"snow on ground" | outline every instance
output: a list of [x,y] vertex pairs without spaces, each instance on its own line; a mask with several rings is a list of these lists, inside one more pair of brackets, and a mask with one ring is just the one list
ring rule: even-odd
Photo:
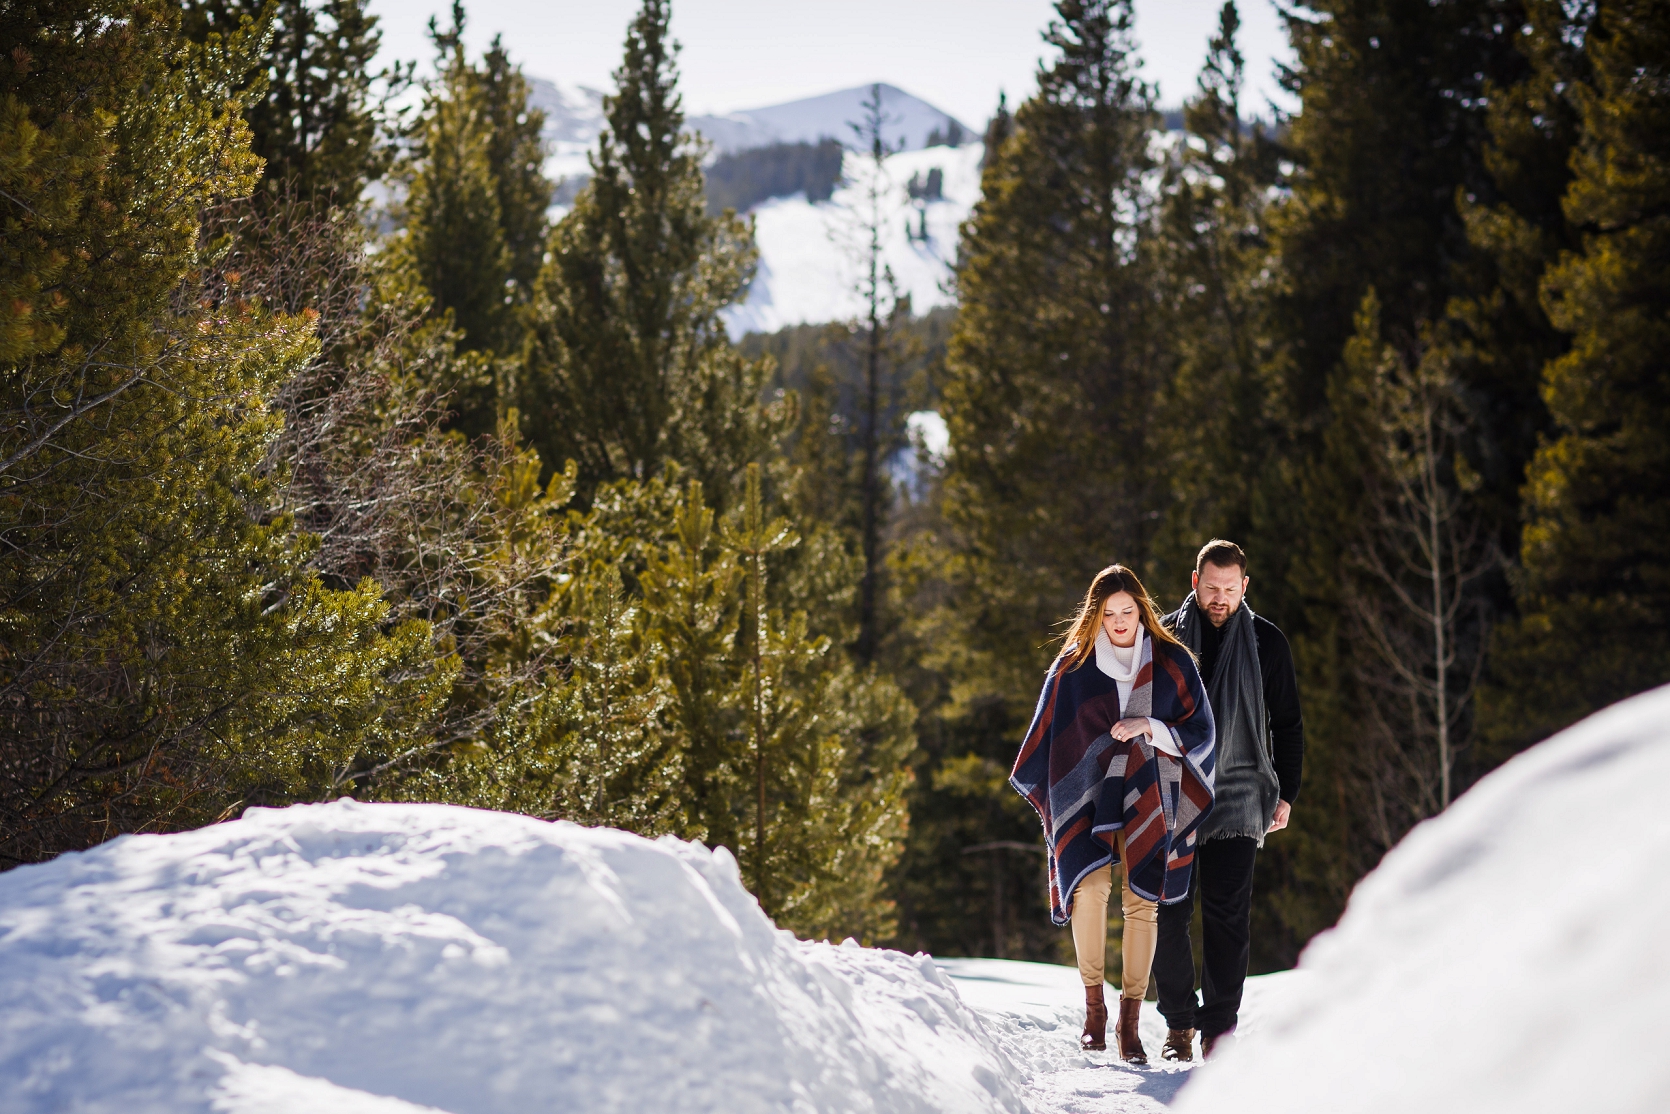
[[[1156,1114],[1172,1101],[1197,1065],[1167,1062],[1159,1058],[1167,1027],[1152,1001],[1143,1005],[1139,1030],[1151,1063],[1146,1068],[1125,1064],[1112,1049],[1113,1036],[1110,1023],[1108,1052],[1083,1052],[1077,1047],[1084,1016],[1084,993],[1075,967],[988,959],[942,959],[935,961],[956,985],[964,1001],[986,1021],[1008,1058],[1029,1076],[1025,1098],[1033,1114]],[[1243,1032],[1258,1033],[1279,1002],[1295,993],[1306,977],[1295,971],[1249,978],[1239,1026]],[[1117,987],[1108,987],[1110,1003],[1117,994]]]
[[1301,959],[1297,992],[1278,1001],[1261,1032],[1249,1033],[1219,1061],[1206,1066],[1179,1098],[1178,1114],[1409,1114],[1572,1114],[1659,1114],[1670,1109],[1670,1020],[1670,810],[1663,801],[1670,782],[1670,686],[1610,707],[1515,759],[1479,783],[1442,815],[1416,828],[1357,888],[1337,928],[1315,939]]
[[[809,203],[802,194],[769,200],[752,210],[760,262],[746,301],[729,312],[726,323],[734,337],[750,332],[771,332],[792,324],[825,322],[858,316],[864,308],[857,288],[861,275],[865,195],[872,167],[869,159],[848,151],[842,168],[845,181],[827,202]],[[979,197],[981,144],[945,146],[899,152],[883,160],[883,256],[901,292],[910,294],[916,314],[954,301],[949,286],[961,224]],[[933,168],[943,171],[942,199],[924,203],[912,202],[906,187],[914,175],[925,181]],[[909,230],[919,231],[922,212],[926,211],[928,240],[912,239]]]
[[731,856],[696,845],[440,805],[339,803],[250,811],[240,820],[178,835],[124,837],[92,850],[0,874],[0,1108],[7,1112],[305,1114],[524,1114],[541,1109],[598,1112],[1022,1112],[1025,1076],[927,956],[800,942],[773,927],[741,885]]
[[1250,979],[1239,1036],[1221,1059],[1192,1069],[1159,1060],[1165,1024],[1147,1004],[1141,1034],[1154,1063],[1143,1069],[1076,1047],[1083,997],[1073,968],[995,960],[946,959],[800,941],[772,927],[742,887],[730,855],[689,844],[445,806],[333,804],[251,811],[241,820],[179,835],[131,837],[0,876],[0,1110],[244,1114],[495,1114],[514,1111],[1030,1111],[1034,1114],[1151,1114],[1174,1102],[1177,1114],[1496,1114],[1646,1114],[1670,1109],[1670,1058],[1658,1054],[1669,997],[1670,813],[1658,800],[1670,777],[1670,687],[1611,708],[1510,763],[1407,838],[1358,888],[1339,927],[1314,941],[1297,971]]

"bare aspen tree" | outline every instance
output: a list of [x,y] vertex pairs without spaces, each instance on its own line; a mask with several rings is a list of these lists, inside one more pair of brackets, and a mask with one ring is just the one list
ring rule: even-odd
[[1481,516],[1471,512],[1470,499],[1481,481],[1461,453],[1469,419],[1443,347],[1424,337],[1411,359],[1379,340],[1378,305],[1369,300],[1359,318],[1358,334],[1347,350],[1348,375],[1363,407],[1365,513],[1361,535],[1348,547],[1349,561],[1363,581],[1347,593],[1349,620],[1360,646],[1355,673],[1364,687],[1377,744],[1367,754],[1383,839],[1393,842],[1407,826],[1448,807],[1454,793],[1454,771],[1483,662],[1484,610],[1478,582],[1500,564],[1500,554]]

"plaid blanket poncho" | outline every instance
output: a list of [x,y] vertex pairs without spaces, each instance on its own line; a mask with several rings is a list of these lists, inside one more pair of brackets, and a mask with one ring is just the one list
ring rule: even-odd
[[[1169,905],[1186,897],[1191,878],[1198,827],[1213,804],[1215,729],[1211,708],[1193,659],[1182,649],[1143,633],[1142,658],[1126,707],[1121,710],[1116,682],[1096,666],[1094,655],[1070,672],[1063,669],[1064,654],[1049,669],[1036,710],[1013,769],[1011,783],[1037,810],[1047,836],[1051,919],[1060,926],[1069,922],[1076,885],[1091,871],[1115,861],[1113,831],[1126,832],[1126,870],[1134,893]],[[1168,726],[1183,760],[1155,749],[1148,734],[1121,743],[1108,732],[1119,719],[1152,715]]]

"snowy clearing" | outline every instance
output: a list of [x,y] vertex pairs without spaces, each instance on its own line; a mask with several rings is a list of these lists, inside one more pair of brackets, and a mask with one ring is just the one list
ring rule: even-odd
[[1670,1057],[1662,1048],[1670,996],[1670,813],[1660,796],[1670,781],[1670,693],[1669,686],[1612,706],[1527,752],[1484,779],[1442,815],[1416,828],[1359,884],[1337,928],[1316,938],[1302,956],[1294,992],[1276,1002],[1262,1027],[1200,1072],[1178,1101],[1178,1114],[1409,1114],[1572,1114],[1659,1114],[1670,1109]]
[[0,1108],[10,1112],[409,1114],[421,1110],[489,1114],[555,1109],[594,1112],[1021,1112],[1024,1077],[927,956],[801,942],[773,927],[741,885],[731,856],[695,845],[440,805],[341,803],[249,812],[244,819],[180,835],[130,837],[0,877]]

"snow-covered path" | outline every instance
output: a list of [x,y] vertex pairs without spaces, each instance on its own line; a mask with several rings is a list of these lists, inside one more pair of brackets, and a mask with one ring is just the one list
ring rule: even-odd
[[[1169,1063],[1159,1058],[1167,1027],[1152,1001],[1144,1004],[1139,1031],[1152,1063],[1145,1068],[1125,1064],[1113,1051],[1086,1053],[1076,1047],[1084,1012],[1082,988],[1075,969],[1059,965],[987,959],[937,959],[936,964],[952,979],[964,1001],[981,1016],[1009,1058],[1031,1077],[1026,1100],[1033,1114],[1151,1114],[1170,1105],[1195,1065]],[[1249,979],[1239,1029],[1246,1034],[1255,1033],[1273,1001],[1293,990],[1303,974],[1284,972]]]

